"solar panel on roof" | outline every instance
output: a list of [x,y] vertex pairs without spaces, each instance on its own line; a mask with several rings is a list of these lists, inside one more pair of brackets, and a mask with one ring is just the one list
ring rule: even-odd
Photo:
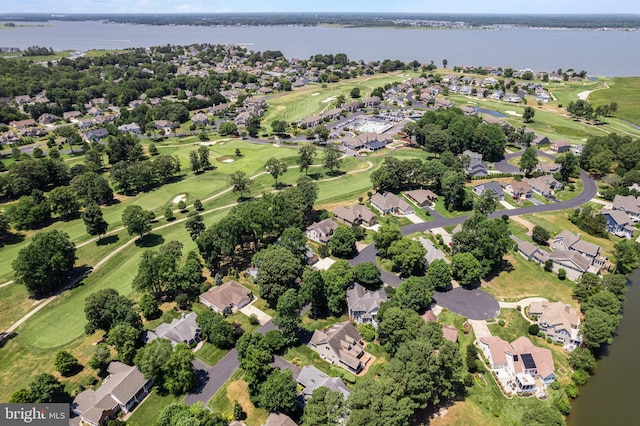
[[536,365],[534,360],[531,354],[521,354],[521,358],[525,367],[525,369],[536,369]]

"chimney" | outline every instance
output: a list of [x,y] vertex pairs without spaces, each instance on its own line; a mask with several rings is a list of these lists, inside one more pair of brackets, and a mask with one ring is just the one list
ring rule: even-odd
[[570,313],[571,306],[569,305],[571,304],[565,304],[565,311],[569,313]]
[[182,319],[186,318],[186,314],[183,312],[182,314],[181,312],[181,317]]

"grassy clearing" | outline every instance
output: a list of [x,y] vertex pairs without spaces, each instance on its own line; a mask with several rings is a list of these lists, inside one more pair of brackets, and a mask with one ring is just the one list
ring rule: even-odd
[[573,285],[569,280],[562,281],[552,274],[544,271],[543,267],[531,261],[525,259],[517,253],[512,253],[503,258],[512,265],[513,270],[501,272],[498,276],[493,278],[489,281],[482,283],[482,288],[501,301],[513,301],[528,297],[538,296],[546,298],[551,301],[559,301],[576,305],[576,302],[572,299]]
[[[566,201],[574,198],[581,194],[584,188],[584,184],[582,179],[578,179],[573,182],[564,186],[564,188],[560,191],[556,191],[555,196],[560,201]],[[572,190],[571,185],[574,185]]]
[[36,306],[38,301],[28,298],[28,294],[25,286],[15,283],[10,285],[0,288],[0,330],[6,330],[16,319],[21,317]]
[[242,373],[239,369],[231,377],[218,391],[209,402],[208,406],[213,411],[221,414],[227,418],[232,418],[233,412],[233,406],[236,401],[240,404],[247,415],[245,422],[247,426],[261,426],[266,420],[269,413],[263,409],[257,408],[250,402],[248,391],[248,384],[242,378]]
[[295,347],[289,348],[283,358],[295,365],[301,367],[304,365],[311,365],[333,377],[342,377],[348,383],[355,383],[355,375],[341,368],[330,364],[324,360],[314,351],[305,345],[300,345]]
[[171,394],[160,395],[155,388],[136,409],[134,413],[127,420],[127,425],[132,426],[147,426],[156,423],[161,412],[165,407],[173,403],[181,401],[182,397],[180,396],[175,396]]
[[308,312],[302,318],[302,327],[310,331],[313,331],[322,329],[327,328],[338,322],[345,321],[349,320],[347,314],[339,317],[330,316],[326,318],[316,319],[311,319]]
[[507,342],[511,342],[522,336],[527,336],[528,332],[529,322],[524,318],[520,312],[515,309],[501,309],[498,319],[504,321],[505,326],[501,326],[497,323],[489,324],[488,327],[492,335],[498,336]]
[[616,116],[620,118],[631,122],[640,126],[640,106],[637,101],[640,90],[640,78],[636,77],[622,77],[620,78],[614,78],[608,81],[609,89],[599,90],[590,94],[589,99],[590,103],[597,105],[604,105],[615,101],[618,105],[618,111]]
[[449,211],[445,208],[444,201],[444,197],[439,196],[435,204],[435,210],[439,213],[445,218],[452,218],[470,214],[470,211]]

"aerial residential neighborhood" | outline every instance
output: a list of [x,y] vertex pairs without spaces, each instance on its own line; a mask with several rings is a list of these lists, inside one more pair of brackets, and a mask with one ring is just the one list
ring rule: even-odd
[[[640,248],[639,132],[609,90],[608,82],[578,71],[460,64],[438,61],[362,60],[337,52],[296,59],[278,50],[253,51],[252,45],[199,43],[98,51],[40,61],[1,57],[0,108],[0,242],[5,261],[0,261],[0,400],[17,404],[68,403],[71,425],[145,425],[204,424],[216,426],[479,424],[564,424],[582,387],[594,373],[600,353],[614,340],[627,294],[628,278],[638,267]],[[53,51],[32,45],[23,57],[48,57]]]

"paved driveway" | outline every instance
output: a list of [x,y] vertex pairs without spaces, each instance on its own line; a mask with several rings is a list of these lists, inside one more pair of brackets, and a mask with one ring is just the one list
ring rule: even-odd
[[249,318],[253,313],[258,319],[260,325],[264,325],[271,320],[271,316],[270,316],[261,310],[257,308],[251,304],[249,304],[239,310]]
[[479,289],[466,289],[462,287],[458,287],[446,292],[436,292],[433,296],[437,304],[448,309],[453,312],[473,320],[484,320],[496,317],[500,310],[500,306],[497,300],[489,294]]
[[409,214],[405,215],[405,217],[415,224],[416,223],[423,223],[424,221],[424,220],[414,213],[413,214]]

